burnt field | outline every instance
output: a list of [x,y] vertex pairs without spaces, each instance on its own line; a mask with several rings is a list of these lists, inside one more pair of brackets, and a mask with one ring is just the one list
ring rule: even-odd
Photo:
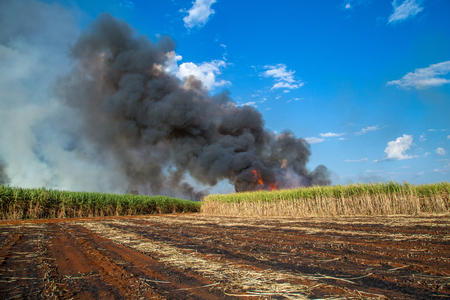
[[354,217],[255,218],[210,216],[202,214],[183,214],[109,218],[21,221],[0,221],[0,298],[5,299],[260,299],[439,299],[450,298],[450,215]]

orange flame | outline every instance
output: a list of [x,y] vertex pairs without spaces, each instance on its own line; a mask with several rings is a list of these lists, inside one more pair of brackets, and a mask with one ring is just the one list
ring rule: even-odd
[[[259,170],[253,170],[249,171],[253,174],[255,180],[254,181],[257,185],[258,188],[256,189],[260,190],[264,188],[264,182],[262,178]],[[278,183],[272,183],[274,184],[269,183],[268,186],[268,190],[270,191],[277,190],[277,187]]]
[[254,182],[260,185],[263,185],[263,181],[259,170],[251,170],[252,173],[255,179],[255,181]]
[[269,182],[269,191],[277,190],[277,187],[278,183],[270,184]]

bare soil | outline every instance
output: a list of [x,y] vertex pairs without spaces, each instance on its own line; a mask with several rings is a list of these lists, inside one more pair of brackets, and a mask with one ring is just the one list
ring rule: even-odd
[[131,217],[39,220],[31,221],[0,221],[0,299],[249,299],[450,299],[450,214],[414,216],[267,218],[219,217],[200,214],[175,214]]

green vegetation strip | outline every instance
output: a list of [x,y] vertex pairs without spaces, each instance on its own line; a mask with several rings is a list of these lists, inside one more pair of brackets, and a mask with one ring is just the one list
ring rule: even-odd
[[375,215],[398,214],[435,213],[450,212],[450,182],[423,185],[401,184],[392,181],[387,183],[326,186],[317,186],[306,188],[299,188],[288,190],[248,192],[224,195],[209,195],[203,199],[204,204],[200,210],[206,214],[230,215],[289,216],[318,215],[326,216],[333,215]]
[[122,195],[99,193],[77,192],[61,191],[43,188],[37,189],[28,189],[5,186],[0,186],[0,219],[5,220],[56,218],[87,217],[106,216],[136,215],[160,213],[171,213],[198,212],[202,203],[162,196]]

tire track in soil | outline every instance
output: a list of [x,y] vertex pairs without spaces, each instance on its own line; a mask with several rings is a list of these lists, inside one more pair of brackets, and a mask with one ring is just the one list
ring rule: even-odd
[[[229,259],[234,258],[240,263],[266,267],[293,269],[293,260],[301,258],[302,262],[300,268],[294,268],[303,273],[312,274],[320,274],[342,278],[357,277],[362,274],[372,274],[359,280],[359,289],[374,293],[383,293],[390,297],[407,297],[429,299],[434,295],[438,297],[439,291],[443,289],[448,281],[449,264],[438,260],[443,254],[449,256],[448,247],[445,253],[446,245],[442,245],[442,251],[434,249],[434,256],[428,249],[425,255],[419,259],[413,260],[404,257],[398,257],[399,252],[394,249],[399,247],[399,242],[369,245],[363,242],[359,237],[350,236],[350,241],[339,241],[338,249],[333,250],[333,255],[331,259],[325,255],[331,250],[323,249],[321,260],[316,257],[305,262],[304,250],[295,249],[295,253],[283,253],[284,258],[265,251],[259,257],[248,255],[252,250],[244,247],[240,244],[237,250],[232,249],[237,243],[230,242],[230,236],[234,236],[225,226],[204,232],[195,225],[177,223],[177,228],[164,222],[157,223],[152,217],[146,225],[151,225],[150,235],[160,240],[170,239],[173,245],[194,250],[199,252],[212,254],[220,251]],[[141,219],[127,222],[109,222],[115,226],[130,230],[148,237],[143,229],[138,227],[145,227],[146,221]],[[294,238],[301,241],[309,240],[313,246],[333,239],[320,238],[303,235]],[[269,232],[262,232],[258,235],[263,238],[255,248],[260,250],[267,241],[271,241]],[[197,239],[203,234],[206,240],[210,239],[215,241],[202,247],[202,241]],[[388,252],[377,255],[381,248],[388,249]],[[419,242],[408,249],[400,249],[404,252],[416,247]],[[355,240],[360,245],[359,249],[354,249]],[[414,275],[418,275],[421,280],[415,280]],[[277,240],[283,240],[284,236],[278,236]],[[287,261],[286,255],[294,256]],[[350,254],[348,250],[349,244],[352,249]],[[186,233],[195,232],[195,236]],[[329,268],[323,266],[331,263]],[[434,278],[428,275],[439,275]],[[338,257],[340,261],[336,261],[334,257]],[[359,251],[363,255],[356,255]],[[302,253],[301,257],[295,256]],[[210,228],[215,226],[208,224]],[[399,276],[404,280],[398,280]],[[351,288],[351,284],[345,287]],[[439,296],[445,296],[446,293]]]

